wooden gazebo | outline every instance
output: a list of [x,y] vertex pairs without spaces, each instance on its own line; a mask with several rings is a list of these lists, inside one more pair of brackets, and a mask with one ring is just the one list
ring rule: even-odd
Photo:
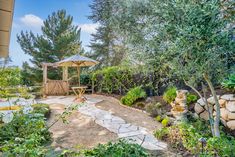
[[[68,67],[76,67],[78,76],[78,88],[80,85],[80,68],[83,67],[92,66],[98,64],[98,62],[89,58],[82,56],[81,56],[77,54],[58,62],[54,63],[42,63],[43,73],[43,96],[52,95],[68,95],[69,93],[70,88],[68,74]],[[62,67],[63,71],[62,76],[62,80],[54,80],[48,79],[47,74],[48,66],[55,67]]]

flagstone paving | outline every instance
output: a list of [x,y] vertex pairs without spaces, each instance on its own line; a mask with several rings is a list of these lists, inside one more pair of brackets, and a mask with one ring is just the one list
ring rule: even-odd
[[[147,149],[152,150],[166,150],[167,148],[167,144],[156,139],[146,128],[132,124],[127,122],[123,119],[117,116],[111,115],[113,114],[108,111],[102,110],[96,107],[95,104],[102,101],[101,99],[93,98],[89,97],[87,101],[78,109],[79,112],[92,118],[95,122],[96,123],[114,133],[118,135],[119,138],[123,138],[131,142],[136,143]],[[74,97],[48,97],[47,99],[41,100],[39,102],[51,104],[56,103],[67,105],[74,103],[73,101]]]

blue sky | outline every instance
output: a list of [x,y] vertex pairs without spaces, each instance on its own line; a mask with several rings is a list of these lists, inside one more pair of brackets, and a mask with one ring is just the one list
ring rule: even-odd
[[12,61],[11,65],[22,66],[23,61],[28,61],[31,57],[25,54],[24,54],[16,40],[17,40],[16,35],[22,31],[20,30],[30,30],[35,33],[41,33],[40,28],[42,24],[42,21],[46,19],[49,14],[60,9],[65,9],[68,14],[72,15],[74,20],[74,24],[78,25],[81,29],[81,36],[82,46],[87,50],[89,50],[88,45],[91,38],[90,34],[95,32],[95,29],[98,25],[91,22],[87,17],[91,12],[89,6],[92,2],[92,0],[15,0],[15,6],[14,13],[12,30],[11,34],[10,51],[10,56],[13,62]]

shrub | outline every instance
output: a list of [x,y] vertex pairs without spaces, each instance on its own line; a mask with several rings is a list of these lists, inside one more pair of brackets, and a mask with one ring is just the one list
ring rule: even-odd
[[199,98],[195,95],[190,93],[188,94],[187,95],[187,104],[189,105],[197,101],[198,99]]
[[162,120],[162,118],[159,114],[156,118],[155,116],[155,120],[159,122],[163,121]]
[[168,126],[169,122],[169,118],[167,117],[166,117],[161,121],[163,122],[161,122],[163,127],[164,127]]
[[131,88],[129,87],[133,87],[133,78],[132,80],[133,71],[128,67],[113,66],[111,67],[103,68],[103,69],[95,71],[92,76],[92,80],[93,80],[96,86],[96,88],[99,92],[103,92],[108,93],[110,94],[120,90],[127,90]]
[[38,104],[34,104],[32,105],[33,109],[33,113],[38,113],[42,114],[46,117],[49,117],[50,112],[49,105],[48,104],[44,104],[40,103]]
[[22,81],[21,78],[21,72],[20,68],[4,68],[6,69],[1,69],[0,82],[0,88],[2,88],[14,86],[20,85]]
[[139,86],[138,87],[132,88],[126,95],[121,98],[121,102],[125,105],[131,106],[135,101],[141,98],[145,98],[146,96],[146,94],[144,90]]
[[[211,136],[209,125],[207,122],[197,121],[196,122],[188,123],[182,123],[172,126],[168,127],[166,130],[163,126],[163,128],[155,132],[155,136],[160,139],[164,137],[168,139],[168,140],[176,149],[180,149],[184,148],[189,151],[195,155],[214,156],[233,156],[235,155],[234,151],[235,145],[235,138],[231,136],[226,135],[224,132],[221,132],[221,136],[220,138],[214,137]],[[206,150],[204,154],[201,154],[201,145],[199,141],[199,140],[202,136],[203,137],[207,139],[207,145],[205,146],[205,150]]]
[[156,138],[161,140],[165,138],[166,138],[166,137],[169,133],[169,131],[167,127],[164,127],[156,131],[155,132],[154,134]]
[[113,142],[115,143],[110,142],[107,144],[100,144],[96,147],[90,150],[84,150],[78,153],[70,151],[65,151],[61,156],[71,156],[89,157],[148,157],[149,155],[146,151],[146,150],[141,147],[141,146],[137,144],[133,144],[128,142],[124,140],[120,140],[116,142]]
[[177,95],[176,93],[177,89],[176,87],[171,87],[167,88],[168,89],[164,92],[163,97],[164,101],[170,104],[170,103],[174,101]]
[[162,114],[162,108],[161,110],[162,104],[158,102],[159,103],[150,103],[146,105],[146,110],[151,116],[155,117]]
[[47,143],[50,139],[50,134],[48,130],[46,128],[46,123],[42,114],[30,114],[24,115],[21,110],[20,112],[16,112],[13,119],[10,123],[4,124],[1,126],[0,133],[0,152],[3,152],[3,156],[30,156],[34,157],[41,156],[45,153],[46,149],[43,145]]
[[221,83],[222,87],[230,90],[234,92],[235,90],[235,74],[231,74],[228,78],[228,79],[225,80]]

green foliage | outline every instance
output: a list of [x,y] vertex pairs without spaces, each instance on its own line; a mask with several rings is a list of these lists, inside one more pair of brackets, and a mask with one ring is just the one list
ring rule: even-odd
[[195,95],[190,93],[188,94],[187,95],[187,104],[189,105],[197,101],[198,99],[199,98]]
[[43,117],[49,117],[50,112],[49,105],[47,104],[37,103],[39,104],[34,104],[32,105],[33,109],[33,113],[39,113],[43,115],[45,116]]
[[107,144],[100,144],[96,147],[90,150],[83,150],[83,151],[78,153],[70,151],[65,151],[61,156],[65,157],[69,156],[70,157],[80,156],[78,157],[146,157],[150,156],[148,154],[140,145],[136,144],[131,144],[124,140],[120,140],[116,142],[110,142]]
[[[53,12],[44,22],[42,28],[41,26],[42,35],[37,35],[27,31],[25,32],[22,31],[21,33],[17,35],[17,41],[21,47],[24,52],[32,57],[31,61],[34,66],[30,67],[28,63],[24,63],[23,68],[22,75],[24,78],[24,84],[42,83],[42,71],[41,62],[47,62],[52,63],[57,62],[61,60],[65,57],[76,53],[80,53],[79,51],[81,46],[80,37],[80,30],[77,26],[73,25],[73,16],[67,15],[65,10],[58,10],[57,12]],[[48,78],[53,79],[57,79],[61,78],[62,74],[61,73],[61,69],[50,67],[48,69]]]
[[155,120],[159,122],[163,121],[162,120],[161,114],[160,116],[159,114],[156,118],[155,116]]
[[171,87],[167,88],[168,89],[164,92],[163,97],[164,101],[170,104],[170,103],[174,101],[177,95],[176,93],[177,89],[176,87]]
[[162,140],[165,138],[166,138],[166,137],[169,133],[169,131],[167,127],[164,127],[158,130],[156,130],[154,134],[157,139]]
[[10,123],[4,124],[0,127],[0,151],[6,156],[30,156],[34,157],[41,156],[45,153],[46,149],[43,145],[47,143],[50,139],[50,134],[48,130],[46,128],[46,123],[43,115],[38,113],[36,114],[28,114],[26,115],[21,112],[16,112],[13,119]]
[[169,125],[169,118],[167,117],[165,117],[162,121],[161,123],[163,127],[165,127]]
[[21,70],[18,68],[2,68],[4,69],[0,69],[0,74],[1,72],[0,79],[0,88],[4,88],[9,87],[20,85],[22,81],[21,76]]
[[80,77],[80,81],[81,85],[91,86],[91,75],[89,74],[81,74]]
[[115,30],[114,26],[112,24],[112,17],[114,9],[113,7],[114,3],[117,3],[113,0],[93,0],[92,4],[90,5],[91,11],[92,11],[90,16],[88,17],[95,23],[99,23],[96,33],[92,34],[92,39],[89,46],[92,50],[92,52],[88,55],[93,58],[99,61],[101,63],[100,64],[96,66],[100,67],[115,66],[120,65],[125,56],[127,49],[125,48],[125,44],[123,41],[123,36],[119,35]]
[[219,139],[218,137],[209,138],[207,141],[206,149],[207,151],[205,154],[208,156],[233,156],[235,155],[234,151],[235,145],[235,138],[231,136],[226,135],[222,135]]
[[235,90],[235,74],[231,74],[228,78],[221,83],[222,87],[230,90],[234,92]]
[[146,105],[146,110],[151,116],[155,117],[162,114],[162,108],[161,110],[162,104],[158,102],[156,103],[150,103]]
[[135,101],[141,98],[145,98],[146,96],[146,94],[144,90],[139,86],[140,87],[137,87],[130,89],[128,93],[124,96],[121,98],[121,102],[125,105],[132,106]]
[[[168,140],[176,149],[184,147],[185,149],[189,151],[195,155],[208,156],[234,156],[234,152],[233,150],[235,146],[235,138],[226,134],[222,132],[221,136],[220,138],[216,137],[212,137],[210,131],[209,124],[198,120],[198,121],[193,122],[189,123],[183,123],[172,126],[165,128],[165,127],[160,130],[157,130],[154,135],[160,139],[167,138]],[[201,154],[201,144],[198,140],[202,137],[203,137],[207,139],[207,143],[204,149],[205,149],[204,154]]]
[[95,83],[99,91],[101,91],[111,93],[120,89],[121,88],[123,88],[125,91],[126,86],[130,86],[128,85],[131,84],[133,85],[131,77],[133,73],[132,72],[129,68],[113,66],[114,67],[108,67],[101,70],[98,70],[93,73],[92,79]]
[[28,89],[25,87],[18,87],[17,89],[20,97],[23,98],[28,99],[32,97],[33,96],[28,93]]

